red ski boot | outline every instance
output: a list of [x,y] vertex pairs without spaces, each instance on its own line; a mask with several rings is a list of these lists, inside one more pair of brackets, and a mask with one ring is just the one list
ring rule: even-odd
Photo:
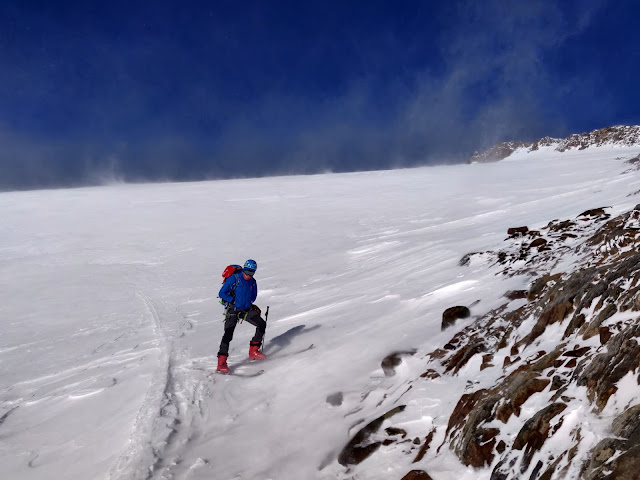
[[221,355],[218,358],[217,372],[225,374],[229,373],[229,369],[227,365],[227,356]]
[[249,355],[249,359],[250,361],[257,360],[262,360],[266,359],[266,355],[259,351],[260,345],[261,344],[250,344]]

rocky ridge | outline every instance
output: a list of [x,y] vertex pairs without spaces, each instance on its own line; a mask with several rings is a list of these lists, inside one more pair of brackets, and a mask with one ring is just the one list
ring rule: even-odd
[[[479,365],[479,371],[495,381],[478,389],[472,381],[458,400],[444,428],[432,426],[412,440],[401,427],[393,425],[395,414],[415,408],[396,399],[394,409],[381,411],[343,449],[339,457],[349,479],[361,461],[398,450],[411,459],[413,468],[404,478],[438,478],[429,472],[429,465],[450,450],[468,467],[490,471],[490,480],[637,479],[640,468],[640,230],[640,204],[631,211],[612,218],[605,206],[586,211],[574,218],[553,220],[537,231],[523,226],[509,228],[504,246],[497,251],[471,252],[460,260],[461,267],[482,264],[505,276],[525,275],[531,278],[528,290],[504,292],[504,305],[472,321],[440,348],[421,356],[410,351],[412,361],[424,361],[424,372],[419,379],[411,380],[406,390],[435,388],[455,378],[467,365]],[[598,432],[609,432],[604,438],[594,433],[591,423],[600,424]],[[443,316],[443,330],[450,325],[447,315]],[[397,356],[396,365],[405,357]]]
[[521,150],[528,152],[536,151],[543,147],[550,147],[559,152],[563,152],[573,149],[583,150],[593,146],[598,147],[607,145],[630,146],[640,144],[640,126],[612,126],[605,128],[571,135],[563,139],[544,137],[533,142],[512,141],[499,143],[484,151],[474,153],[467,163],[485,163],[498,161],[506,158],[516,151]]

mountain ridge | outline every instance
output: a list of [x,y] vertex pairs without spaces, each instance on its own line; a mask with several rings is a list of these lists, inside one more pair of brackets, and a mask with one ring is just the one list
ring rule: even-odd
[[483,151],[477,151],[469,158],[468,163],[486,163],[499,161],[507,158],[517,151],[522,151],[530,153],[545,147],[549,147],[558,152],[563,152],[574,149],[583,150],[590,147],[611,146],[627,146],[640,145],[640,126],[632,126],[618,125],[570,135],[564,139],[548,137],[544,137],[532,142],[513,141],[501,142]]

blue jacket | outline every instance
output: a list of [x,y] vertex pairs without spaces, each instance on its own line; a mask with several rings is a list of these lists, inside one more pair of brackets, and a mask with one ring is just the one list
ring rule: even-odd
[[234,306],[238,309],[243,310],[248,310],[255,301],[257,297],[257,284],[254,278],[250,278],[249,280],[245,280],[243,274],[239,272],[227,278],[219,292],[219,297],[229,304]]

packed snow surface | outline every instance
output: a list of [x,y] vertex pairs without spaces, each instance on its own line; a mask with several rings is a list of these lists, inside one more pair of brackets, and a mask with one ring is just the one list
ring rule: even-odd
[[[412,349],[424,354],[442,345],[471,318],[442,333],[440,327],[442,311],[453,305],[470,305],[473,317],[497,307],[505,290],[527,287],[526,278],[498,276],[479,261],[463,268],[458,262],[465,254],[499,248],[509,227],[539,228],[554,219],[573,218],[588,208],[610,206],[614,215],[639,204],[640,175],[624,161],[640,153],[640,147],[606,147],[561,153],[550,151],[516,154],[503,162],[390,171],[175,184],[123,185],[82,189],[2,193],[0,201],[0,478],[16,480],[47,479],[270,479],[277,480],[350,478],[336,460],[338,452],[402,381],[424,372],[419,354],[404,362],[393,377],[385,377],[379,363],[390,352]],[[248,343],[255,329],[247,324],[238,325],[228,358],[233,375],[215,375],[216,355],[223,328],[223,309],[216,299],[225,265],[257,259],[258,305],[269,312],[264,363],[247,362]],[[395,418],[411,436],[424,436],[432,426],[444,426],[460,394],[460,385],[434,382],[407,397],[422,417]],[[487,479],[490,471],[466,468],[447,452],[423,466],[437,480]],[[380,455],[358,467],[367,479],[401,478],[409,469],[409,462],[382,464]],[[479,368],[472,360],[459,375],[461,383],[475,376]],[[581,423],[584,414],[577,407],[571,419]]]

